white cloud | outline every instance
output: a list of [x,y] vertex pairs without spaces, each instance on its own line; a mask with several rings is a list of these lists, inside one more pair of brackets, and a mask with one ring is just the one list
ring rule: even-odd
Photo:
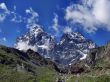
[[2,9],[6,11],[8,14],[9,12],[5,3],[0,3],[0,9]]
[[23,22],[24,18],[18,14],[13,11],[11,13],[12,17],[13,16],[10,21],[17,23],[19,23]]
[[16,23],[20,23],[24,22],[25,17],[23,17],[17,13],[16,12],[16,6],[14,4],[13,11],[10,11],[10,15],[11,17],[10,21]]
[[15,9],[12,11],[8,10],[8,9],[5,3],[0,3],[0,11],[1,9],[0,16],[0,22],[3,22],[6,18],[7,17],[12,17],[8,20],[16,23],[19,23],[23,21],[23,17],[22,17],[14,11],[16,11],[16,6],[12,7]]
[[64,26],[60,25],[59,22],[59,16],[55,13],[54,12],[54,17],[52,22],[54,23],[50,26],[49,30],[50,28],[50,32],[52,29],[53,33],[52,31],[53,38],[58,37],[60,37],[60,35],[63,31]]
[[3,37],[1,40],[5,42],[7,41],[6,37]]
[[25,23],[27,28],[31,28],[36,26],[40,26],[36,23],[38,23],[38,18],[39,16],[37,12],[36,12],[31,8],[25,10],[25,14],[26,14],[24,17],[16,12],[16,7],[14,4],[13,9],[12,11],[8,10],[8,9],[5,3],[0,3],[0,22],[2,22],[6,19],[8,18],[6,17],[9,17],[8,21],[10,21],[14,23],[21,23],[19,24],[24,23]]
[[26,9],[26,11],[25,11],[28,16],[29,14],[29,17],[27,19],[27,23],[26,27],[28,28],[32,28],[38,25],[37,22],[38,22],[38,18],[39,16],[37,12],[35,12],[31,7],[30,9]]
[[16,6],[14,4],[14,10],[16,10]]
[[110,21],[110,13],[109,15],[110,11],[110,1],[108,0],[96,0],[98,1],[93,1],[95,2],[93,6],[93,14],[96,18],[98,20],[102,23],[106,24],[110,24],[107,22]]
[[72,32],[72,28],[68,27],[65,27],[64,32],[64,33],[68,33]]
[[3,41],[7,41],[7,40],[4,36]]
[[0,3],[0,22],[2,22],[8,17],[10,18],[8,20],[15,23],[19,23],[24,22],[24,18],[26,17],[23,17],[17,13],[16,12],[16,6],[14,6],[12,11],[8,10],[8,9],[5,3]]
[[82,24],[83,25],[83,29],[89,33],[90,33],[94,32],[98,30],[98,28],[102,28],[98,25],[105,25],[104,29],[106,29],[110,31],[110,23],[109,25],[110,18],[110,14],[109,16],[110,10],[110,1],[108,0],[83,0],[82,3],[83,4],[75,4],[71,5],[66,8],[66,12],[65,19],[71,23],[71,24],[78,23]]
[[6,18],[6,17],[10,12],[7,8],[6,4],[4,3],[0,3],[0,10],[2,10],[0,13],[0,22],[3,22]]
[[58,21],[59,23],[58,19],[58,15],[56,14],[54,14],[54,16],[52,28],[57,32],[58,32],[59,26]]

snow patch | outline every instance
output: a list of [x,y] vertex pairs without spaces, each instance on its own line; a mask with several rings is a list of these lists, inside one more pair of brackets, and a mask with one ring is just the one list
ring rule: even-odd
[[78,52],[83,56],[79,59],[82,60],[86,59],[87,55],[88,54],[83,53],[82,51],[78,50]]
[[32,46],[27,43],[29,42],[24,42],[20,40],[15,46],[16,46],[16,49],[23,50],[23,51],[27,51],[28,49],[32,49],[33,51],[37,51],[37,46]]
[[44,45],[39,45],[37,46],[43,49],[49,49],[48,46]]

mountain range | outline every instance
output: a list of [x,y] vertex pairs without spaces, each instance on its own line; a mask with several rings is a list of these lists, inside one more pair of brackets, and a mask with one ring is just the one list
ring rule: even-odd
[[99,47],[94,43],[90,40],[88,40],[83,36],[79,33],[73,32],[68,32],[63,34],[59,43],[56,43],[54,38],[50,35],[43,31],[44,30],[40,27],[37,27],[30,29],[29,32],[28,32],[20,37],[17,38],[17,41],[14,48],[8,47],[1,45],[0,46],[0,82],[110,82],[110,43],[108,43],[103,46]]
[[29,49],[35,50],[34,51],[39,53],[42,56],[46,58],[49,58],[56,62],[64,65],[68,65],[78,60],[82,60],[85,59],[91,48],[92,49],[96,47],[95,42],[94,44],[91,40],[87,40],[84,36],[77,32],[67,32],[63,34],[60,41],[58,42],[60,43],[56,43],[54,38],[52,36],[45,32],[43,30],[40,26],[37,26],[37,27],[30,29],[29,32],[28,32],[20,37],[19,36],[15,45],[15,48],[21,50],[25,51]]

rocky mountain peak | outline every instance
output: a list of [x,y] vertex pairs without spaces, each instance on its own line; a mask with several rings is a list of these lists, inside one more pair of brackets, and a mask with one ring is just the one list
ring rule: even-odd
[[95,48],[95,44],[91,41],[90,40],[86,40],[80,33],[76,32],[68,32],[64,33],[58,45],[53,38],[52,37],[52,36],[47,33],[43,31],[43,29],[39,27],[35,27],[35,28],[30,29],[30,31],[25,34],[17,39],[16,46],[14,47],[20,50],[23,50],[28,51],[26,50],[31,49],[38,53],[46,58],[50,58],[58,63],[66,65],[70,64],[76,61],[85,59],[90,49]]
[[38,26],[35,27],[30,29],[30,34],[35,35],[35,38],[39,33],[44,32],[42,28]]
[[70,44],[71,42],[71,44],[76,41],[81,42],[85,41],[84,35],[83,37],[80,33],[76,32],[67,32],[69,33],[64,33],[62,37],[61,36],[61,40],[60,43],[61,41],[60,45],[61,44],[64,42],[68,42],[68,40]]

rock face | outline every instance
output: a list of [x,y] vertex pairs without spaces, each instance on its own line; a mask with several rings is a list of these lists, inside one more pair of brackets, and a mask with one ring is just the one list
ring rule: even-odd
[[30,31],[25,34],[17,39],[17,41],[15,45],[15,48],[20,50],[27,51],[28,49],[32,49],[33,50],[36,52],[38,52],[42,56],[46,58],[50,58],[56,62],[60,64],[67,65],[74,63],[72,62],[78,62],[76,61],[81,60],[85,59],[90,50],[90,49],[95,48],[95,44],[91,41],[90,40],[86,40],[81,34],[73,32],[68,33],[64,33],[62,37],[61,38],[60,42],[58,43],[55,42],[54,38],[52,38],[52,36],[43,31],[44,30],[39,27],[35,27],[35,28],[30,29]]
[[[81,61],[79,61],[71,65],[70,68],[66,68],[68,69],[66,72],[69,72],[70,70],[70,73],[74,73],[75,74],[84,72],[82,73],[86,72],[84,73],[91,72],[99,70],[99,72],[102,71],[106,71],[104,72],[109,74],[110,73],[106,70],[110,70],[110,43],[109,43],[105,45],[104,46],[95,48],[96,49],[91,49],[89,53],[86,58],[87,59],[85,59]],[[65,71],[62,72],[66,73],[65,72]],[[102,73],[103,75],[103,72]]]
[[34,27],[36,28],[33,28],[28,32],[24,35],[20,37],[17,39],[17,44],[16,42],[15,48],[20,50],[27,51],[29,49],[31,49],[37,52],[41,55],[45,57],[45,58],[49,58],[50,56],[50,54],[52,54],[55,44],[54,40],[51,36],[46,33],[39,27]]
[[58,61],[62,64],[71,64],[77,61],[78,60],[82,60],[86,58],[87,54],[88,54],[90,49],[95,48],[95,44],[91,41],[90,40],[86,40],[81,34],[72,32],[70,33],[65,33],[62,37],[60,42],[57,46],[55,50],[57,50],[55,52],[55,56],[59,57],[55,59],[59,59],[58,58],[60,59],[56,61]]
[[104,46],[96,48],[91,50],[90,53],[87,58],[88,63],[91,67],[91,65],[95,67],[104,67],[102,68],[106,67],[104,68],[110,68],[110,60],[109,62],[110,58],[110,43],[109,43]]
[[107,44],[107,45],[100,47],[92,49],[91,49],[86,58],[82,60],[78,60],[77,62],[74,62],[70,64],[65,66],[64,64],[56,63],[53,61],[51,59],[42,57],[39,53],[32,51],[34,50],[29,49],[25,52],[23,52],[13,48],[9,48],[4,46],[0,46],[0,63],[5,65],[9,65],[15,67],[16,67],[16,69],[20,71],[25,71],[23,70],[27,71],[32,72],[34,73],[33,69],[35,69],[31,67],[42,66],[50,66],[51,68],[56,70],[57,72],[62,73],[66,73],[77,74],[90,72],[92,69],[92,71],[97,70],[105,70],[105,71],[109,69],[110,69],[110,43]]

